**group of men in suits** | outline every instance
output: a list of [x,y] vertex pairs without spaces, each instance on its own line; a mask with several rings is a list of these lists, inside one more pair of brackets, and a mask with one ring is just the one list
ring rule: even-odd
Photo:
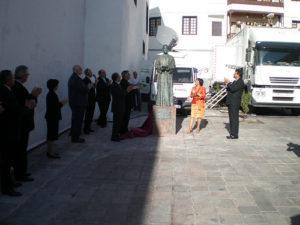
[[[21,65],[16,68],[14,75],[10,70],[3,70],[0,74],[0,100],[2,109],[0,112],[0,137],[1,149],[0,153],[1,189],[2,193],[11,196],[18,196],[23,195],[14,188],[21,186],[23,182],[33,181],[34,179],[29,176],[31,175],[27,170],[27,151],[29,134],[34,128],[34,109],[37,104],[37,99],[43,90],[40,88],[34,88],[30,94],[24,85],[27,81],[30,75],[28,67],[23,65]],[[13,167],[13,178],[10,172]]]
[[93,74],[91,70],[87,68],[84,72],[85,76],[86,77],[82,77],[82,68],[78,65],[73,66],[73,72],[68,82],[69,102],[70,107],[72,112],[71,127],[71,132],[72,142],[79,143],[85,142],[85,140],[80,137],[82,128],[83,120],[84,122],[83,133],[88,134],[95,131],[91,128],[91,124],[93,120],[95,107],[97,101],[100,111],[100,115],[97,121],[98,125],[103,128],[107,126],[107,112],[109,107],[110,101],[110,88],[111,82],[106,76],[105,70],[101,69],[98,73],[99,77],[96,79]]

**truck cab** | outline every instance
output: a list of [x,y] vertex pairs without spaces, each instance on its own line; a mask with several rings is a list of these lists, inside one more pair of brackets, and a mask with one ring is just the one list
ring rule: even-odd
[[[195,83],[195,81],[197,77],[197,69],[193,67],[183,66],[179,66],[181,67],[176,67],[173,73],[173,86],[174,106],[178,109],[184,110],[192,108],[191,107],[191,103],[192,99],[190,98],[190,94],[191,90]],[[155,68],[154,67],[151,82],[151,90],[150,99],[153,105],[154,104],[155,104],[157,92],[157,73]]]

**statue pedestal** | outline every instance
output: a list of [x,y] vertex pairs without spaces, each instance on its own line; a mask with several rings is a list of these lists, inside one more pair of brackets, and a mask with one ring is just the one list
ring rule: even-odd
[[155,105],[153,106],[154,124],[154,133],[159,135],[160,136],[166,136],[175,135],[176,133],[176,108],[173,106],[159,106]]

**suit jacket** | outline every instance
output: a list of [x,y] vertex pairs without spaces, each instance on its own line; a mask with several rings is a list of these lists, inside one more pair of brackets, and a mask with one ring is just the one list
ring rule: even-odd
[[25,101],[28,99],[34,99],[37,103],[37,99],[31,95],[25,87],[18,81],[16,81],[14,86],[13,86],[12,90],[14,94],[17,99],[20,106],[23,107],[23,113],[22,124],[23,128],[22,129],[27,132],[28,132],[34,129],[35,126],[34,121],[34,110],[32,109],[33,110],[28,109],[25,105]]
[[97,101],[101,101],[109,103],[111,99],[110,94],[110,90],[109,81],[106,77],[105,79],[106,81],[105,83],[102,77],[100,77],[99,76],[97,85],[96,89],[97,91],[97,95],[96,97]]
[[89,90],[82,79],[75,73],[73,73],[69,79],[68,84],[68,88],[69,104],[71,108],[86,108],[86,107],[88,103],[88,96]]
[[241,104],[241,97],[245,86],[243,81],[240,77],[239,79],[235,81],[228,84],[227,87],[227,95],[226,104],[229,106],[235,106],[239,107]]
[[1,143],[16,143],[20,140],[22,116],[24,112],[23,113],[24,108],[19,104],[17,99],[12,90],[11,90],[4,85],[0,84],[0,101],[2,102],[2,106],[6,109],[5,110],[1,115],[0,113],[0,135]]
[[[90,103],[94,103],[96,100],[96,96],[95,89],[94,87],[90,89],[88,95],[88,102]],[[89,77],[86,76],[83,80],[86,85],[86,87],[89,83],[93,83],[92,82]]]
[[62,119],[61,112],[62,103],[59,100],[57,94],[53,91],[49,91],[46,98],[46,111],[45,118],[48,120],[53,120],[55,121],[60,120]]
[[127,89],[129,85],[130,85],[128,81],[124,79],[122,79],[120,83],[121,86],[125,92],[126,93],[125,104],[126,109],[131,109],[133,107],[134,103],[134,93],[133,91],[127,92]]
[[125,110],[125,97],[126,93],[123,89],[118,83],[114,82],[113,82],[110,89],[112,97],[112,102],[111,111],[114,113],[123,113]]

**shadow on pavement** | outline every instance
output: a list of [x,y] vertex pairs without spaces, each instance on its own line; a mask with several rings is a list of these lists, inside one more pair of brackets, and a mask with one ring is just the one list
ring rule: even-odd
[[293,151],[299,158],[300,156],[300,145],[292,143],[288,143],[287,145],[288,147],[287,151]]

